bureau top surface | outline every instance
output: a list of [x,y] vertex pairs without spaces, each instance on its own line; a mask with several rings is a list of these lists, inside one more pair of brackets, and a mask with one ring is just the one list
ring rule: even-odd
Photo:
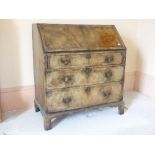
[[44,52],[64,52],[62,51],[71,52],[82,51],[86,51],[91,50],[89,51],[102,50],[117,50],[126,49],[124,44],[119,34],[114,25],[81,25],[61,24],[37,24],[37,26],[39,30],[40,35]]

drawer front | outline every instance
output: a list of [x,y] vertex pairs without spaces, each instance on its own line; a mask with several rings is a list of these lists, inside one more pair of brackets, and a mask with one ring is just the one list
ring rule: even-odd
[[58,88],[61,88],[75,86],[93,84],[102,83],[114,81],[121,81],[123,77],[123,70],[124,70],[123,66],[112,67],[112,66],[110,67],[87,67],[80,69],[66,69],[53,71],[46,74],[46,78],[47,90]]
[[52,54],[48,56],[48,65],[47,63],[48,69],[61,68],[75,67],[79,67],[95,65],[107,65],[111,64],[111,65],[115,64],[118,65],[123,63],[124,61],[124,57],[122,52],[118,53],[113,52],[109,53],[102,53],[97,52],[93,53],[92,52],[90,53],[76,53],[56,54]]
[[114,82],[108,84],[88,86],[79,87],[67,88],[62,89],[58,89],[47,94],[47,103],[48,111],[50,112],[54,112],[68,110],[82,108],[91,106],[96,105],[114,102],[119,101],[122,97],[122,84],[118,82]]

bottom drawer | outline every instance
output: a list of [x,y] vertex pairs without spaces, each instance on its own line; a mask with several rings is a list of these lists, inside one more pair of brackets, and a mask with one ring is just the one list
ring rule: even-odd
[[48,111],[51,112],[55,112],[69,110],[87,107],[91,106],[96,105],[113,102],[119,101],[122,97],[122,84],[119,82],[112,82],[114,83],[110,83],[104,84],[78,87],[66,88],[54,90],[48,93],[47,96],[47,103]]

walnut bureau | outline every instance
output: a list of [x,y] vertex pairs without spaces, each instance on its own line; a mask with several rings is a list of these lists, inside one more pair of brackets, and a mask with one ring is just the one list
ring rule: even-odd
[[124,78],[126,55],[126,48],[119,34],[114,25],[82,25],[60,24],[33,24],[33,47],[34,69],[35,91],[35,111],[41,111],[44,119],[44,129],[49,130],[59,121],[65,116],[73,113],[100,107],[109,106],[118,107],[119,114],[123,114],[124,112],[123,92]]

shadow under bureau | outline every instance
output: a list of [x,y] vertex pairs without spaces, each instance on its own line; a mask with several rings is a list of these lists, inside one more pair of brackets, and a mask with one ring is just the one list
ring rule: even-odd
[[126,48],[121,38],[114,25],[81,25],[59,24],[33,24],[33,48],[35,89],[35,111],[41,111],[44,118],[44,126],[45,130],[49,130],[59,121],[65,116],[77,112],[105,106],[113,106],[118,107],[119,114],[123,114],[124,112],[123,92],[124,78],[126,54]]

